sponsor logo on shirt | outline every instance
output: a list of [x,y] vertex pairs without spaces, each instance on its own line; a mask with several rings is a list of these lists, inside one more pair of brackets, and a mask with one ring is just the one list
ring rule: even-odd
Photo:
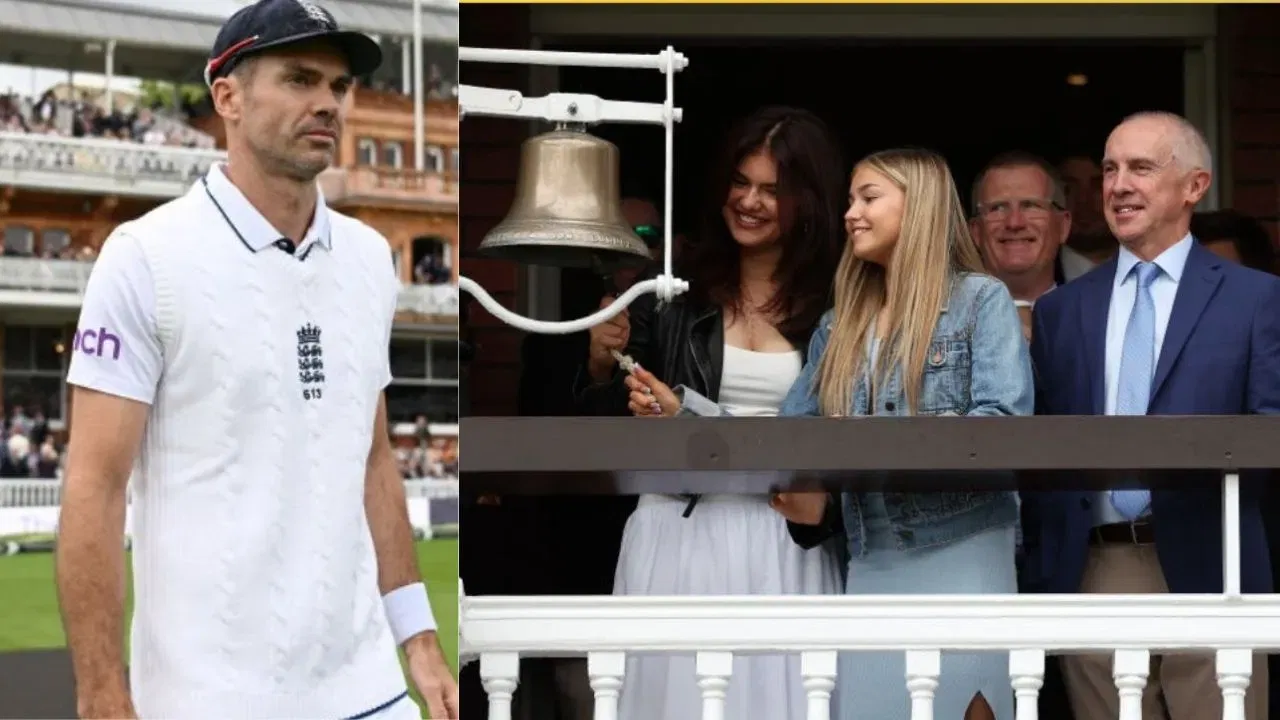
[[104,326],[97,329],[78,330],[74,333],[72,350],[76,352],[81,352],[87,355],[99,357],[109,356],[113,360],[119,360],[122,348],[119,336],[110,333]]

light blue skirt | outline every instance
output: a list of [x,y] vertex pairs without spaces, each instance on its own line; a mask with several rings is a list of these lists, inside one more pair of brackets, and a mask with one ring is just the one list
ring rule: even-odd
[[[1016,525],[990,529],[947,545],[912,551],[898,551],[881,494],[869,492],[863,496],[863,521],[866,531],[866,555],[850,559],[845,592],[849,595],[914,594],[980,594],[1017,593],[1015,561]],[[905,685],[905,652],[845,653],[840,656],[838,684],[838,717],[842,720],[910,720],[910,698]],[[935,717],[944,720],[960,720],[975,695],[980,692],[999,720],[1013,720],[1014,710],[1007,652],[973,653],[942,652],[940,684],[935,695]]]

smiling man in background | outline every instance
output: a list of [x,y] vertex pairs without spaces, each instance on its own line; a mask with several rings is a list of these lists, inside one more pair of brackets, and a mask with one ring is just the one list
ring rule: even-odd
[[1009,152],[993,158],[977,176],[972,191],[974,215],[969,228],[978,244],[988,271],[1005,283],[1018,304],[1025,331],[1029,336],[1032,304],[1055,287],[1061,279],[1056,264],[1059,252],[1070,232],[1072,215],[1066,211],[1063,185],[1053,167],[1037,156],[1021,152]]

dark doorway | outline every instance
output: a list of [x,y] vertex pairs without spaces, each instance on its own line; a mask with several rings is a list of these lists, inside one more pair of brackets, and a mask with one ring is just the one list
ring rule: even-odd
[[412,244],[413,277],[415,283],[435,285],[448,282],[450,277],[449,266],[448,242],[442,238],[433,236],[416,237]]
[[[691,62],[676,78],[676,103],[686,111],[675,135],[674,233],[690,233],[705,198],[703,187],[708,168],[730,123],[764,104],[788,104],[810,109],[826,119],[840,136],[847,166],[874,150],[905,145],[929,147],[946,155],[966,203],[973,177],[991,156],[1013,148],[1035,152],[1053,161],[1074,153],[1100,157],[1107,134],[1125,115],[1142,110],[1183,111],[1183,47],[1175,45],[958,44],[928,45],[911,43],[835,45],[704,42],[694,40],[675,43]],[[658,127],[603,124],[592,131],[620,146],[623,194],[646,195],[660,201],[663,189],[663,137]],[[570,67],[561,69],[559,91],[595,94],[608,99],[662,102],[665,93],[663,77],[654,71]],[[595,278],[570,272],[563,275],[561,304],[564,317],[580,317],[596,308],[601,287]],[[666,43],[592,38],[586,41],[550,45],[548,49],[606,52],[655,52]]]
[[[875,150],[904,145],[931,147],[947,156],[966,202],[972,177],[992,155],[1019,148],[1041,154],[1054,161],[1067,154],[1101,155],[1107,133],[1125,115],[1142,110],[1183,111],[1183,47],[1175,45],[955,44],[766,45],[757,40],[709,43],[695,40],[674,43],[690,60],[690,67],[676,76],[676,104],[686,110],[676,132],[675,222],[678,230],[687,231],[700,203],[706,168],[730,122],[764,104],[787,104],[808,108],[825,118],[842,138],[847,164]],[[640,187],[659,197],[662,190],[662,133],[654,126],[599,125],[594,131],[621,147],[623,187]],[[663,77],[652,71],[563,67],[559,91],[591,93],[613,100],[662,101],[664,94]],[[654,52],[666,43],[595,39],[554,45],[555,50]]]

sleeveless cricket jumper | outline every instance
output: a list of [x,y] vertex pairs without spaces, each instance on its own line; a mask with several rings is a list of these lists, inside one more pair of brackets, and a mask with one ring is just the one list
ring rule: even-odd
[[[145,265],[152,283],[135,291],[154,306],[154,342],[160,353],[162,372],[150,401],[152,408],[132,482],[134,610],[130,685],[142,718],[346,718],[368,714],[404,696],[405,683],[379,592],[374,551],[363,505],[365,476],[379,394],[389,380],[388,346],[398,287],[385,239],[367,226],[320,206],[308,237],[292,254],[272,245],[279,236],[216,167],[183,197],[121,227],[106,247]],[[73,362],[70,382],[113,393],[111,362],[80,352]],[[108,328],[126,318],[95,319],[90,306],[95,277],[90,284],[82,326]],[[134,340],[120,332],[126,353]]]

